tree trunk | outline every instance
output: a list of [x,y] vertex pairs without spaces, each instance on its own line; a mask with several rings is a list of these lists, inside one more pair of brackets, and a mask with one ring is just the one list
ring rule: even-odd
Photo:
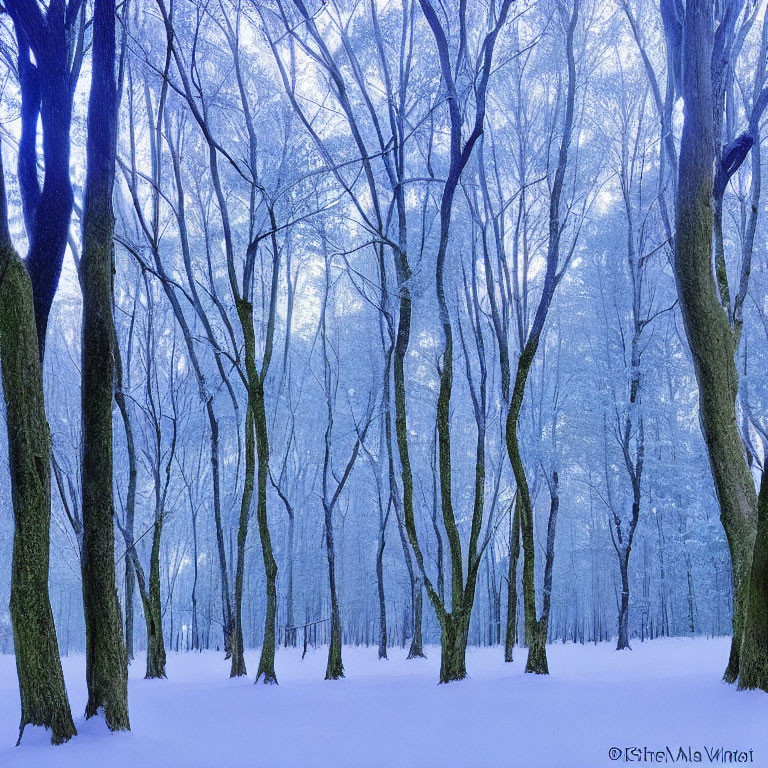
[[749,584],[747,616],[741,653],[738,685],[740,689],[760,689],[768,692],[768,651],[765,646],[768,635],[768,472],[764,469],[762,475],[758,503],[758,525]]
[[325,680],[336,680],[344,677],[344,670],[342,660],[342,650],[341,623],[336,584],[335,563],[335,550],[331,510],[326,504],[324,517],[325,525],[325,532],[331,606],[331,634]]
[[675,275],[682,314],[699,387],[699,408],[702,431],[706,442],[723,524],[731,555],[734,600],[733,607],[733,634],[730,656],[723,679],[732,683],[739,677],[740,655],[747,602],[747,587],[756,527],[756,497],[753,480],[747,464],[735,413],[738,379],[734,358],[734,337],[727,317],[720,304],[711,266],[713,218],[714,147],[711,60],[713,41],[712,6],[705,0],[689,0],[685,13],[683,41],[683,92],[685,115],[681,140],[676,207]]
[[234,628],[231,645],[231,666],[230,677],[246,676],[247,672],[244,657],[242,621],[242,607],[245,561],[245,551],[255,478],[256,448],[255,449],[253,379],[256,375],[255,356],[255,336],[253,326],[253,312],[251,303],[241,299],[237,307],[238,315],[244,340],[246,376],[248,383],[247,403],[245,425],[245,474],[237,534],[237,554],[234,589]]
[[620,604],[618,618],[618,637],[616,650],[631,650],[629,642],[628,625],[629,588],[628,567],[628,552],[621,552],[619,559],[621,582],[621,587]]
[[529,673],[549,675],[548,662],[546,652],[547,626],[547,621],[543,619],[534,622],[530,629],[526,623],[526,640],[528,648],[528,656],[526,664],[525,672]]
[[529,650],[526,672],[548,674],[546,655],[546,626],[543,627],[543,639],[536,613],[535,572],[534,512],[519,443],[518,424],[528,378],[538,347],[548,312],[562,271],[558,271],[560,258],[560,241],[564,225],[561,221],[561,199],[568,162],[568,152],[573,130],[575,102],[576,72],[574,53],[574,34],[578,18],[580,0],[575,0],[567,28],[566,45],[568,76],[563,127],[556,170],[550,198],[546,270],[542,292],[530,330],[519,356],[505,432],[507,450],[517,485],[517,498],[523,550],[523,572],[522,581],[525,617],[526,640]]
[[[115,358],[115,390],[114,397],[120,411],[126,436],[129,472],[125,512],[125,526],[132,542],[134,538],[136,489],[137,483],[137,468],[134,436],[124,392],[121,354],[116,340],[114,344]],[[134,591],[135,575],[131,558],[126,555],[124,573],[125,597],[125,635],[126,655],[128,662],[132,661],[134,656],[133,638],[134,628]]]
[[423,634],[422,630],[423,618],[423,583],[421,578],[415,575],[412,596],[412,608],[413,632],[408,654],[407,659],[420,658],[426,658],[423,648]]
[[468,628],[469,621],[461,614],[455,615],[447,614],[441,624],[441,662],[439,684],[462,680],[466,678],[466,651]]
[[[286,621],[287,627],[294,627],[294,549],[295,527],[294,515],[293,510],[289,510],[287,565],[287,578]],[[292,648],[296,646],[296,634],[294,629],[290,634],[286,633],[285,643],[286,647],[290,644]]]
[[264,370],[257,382],[255,404],[255,423],[258,467],[257,515],[266,579],[266,604],[264,638],[256,680],[263,678],[264,684],[277,684],[277,679],[274,666],[276,640],[275,639],[277,604],[276,582],[277,578],[277,565],[273,554],[267,516],[267,482],[269,470],[269,447],[263,386]]
[[507,579],[508,583],[507,604],[507,612],[504,661],[512,663],[515,641],[516,643],[517,615],[517,572],[520,549],[520,534],[518,505],[515,501],[515,508],[510,524],[510,549]]
[[166,655],[163,636],[160,570],[160,545],[163,525],[162,514],[156,516],[154,528],[150,559],[149,582],[148,594],[145,606],[145,617],[147,628],[147,638],[146,679],[166,678]]
[[193,507],[192,514],[193,554],[193,580],[191,596],[192,610],[192,621],[191,625],[192,641],[192,650],[197,651],[201,649],[197,603],[197,596],[196,596],[198,577],[198,555],[197,532],[197,514]]
[[95,5],[92,79],[88,115],[87,170],[83,212],[83,252],[80,267],[80,279],[83,296],[82,346],[82,455],[83,533],[82,566],[84,610],[86,633],[86,674],[88,697],[85,714],[89,719],[101,709],[110,730],[130,730],[127,697],[127,658],[123,641],[120,609],[117,597],[114,555],[113,456],[112,414],[115,334],[112,313],[112,282],[114,218],[112,209],[118,97],[115,79],[115,0],[97,0]]
[[19,744],[26,724],[39,725],[51,729],[51,743],[60,744],[76,735],[65,687],[48,590],[51,504],[50,487],[50,436],[44,405],[42,366],[40,362],[31,281],[23,263],[13,249],[8,231],[2,161],[0,157],[0,328],[0,359],[5,403],[14,527],[10,609],[21,703]]
[[542,603],[542,613],[540,622],[544,637],[546,643],[551,605],[552,584],[555,552],[555,540],[560,501],[559,492],[559,479],[558,472],[553,470],[549,487],[550,495],[550,509],[548,521],[543,590]]
[[378,659],[387,659],[387,629],[386,606],[383,573],[383,557],[385,545],[385,524],[380,520],[379,539],[377,549],[376,565],[377,587],[379,606],[379,624]]

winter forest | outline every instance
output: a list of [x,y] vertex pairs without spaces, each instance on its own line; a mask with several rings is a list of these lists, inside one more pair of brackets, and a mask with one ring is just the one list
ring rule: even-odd
[[699,750],[704,762],[768,761],[768,402],[768,227],[761,137],[768,122],[768,17],[765,0],[0,0],[0,737],[0,765],[291,766],[596,766],[632,760],[631,748]]

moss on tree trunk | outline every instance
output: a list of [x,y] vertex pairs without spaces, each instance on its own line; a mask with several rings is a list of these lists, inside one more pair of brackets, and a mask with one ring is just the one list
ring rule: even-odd
[[[10,606],[21,703],[19,742],[27,724],[40,725],[50,729],[52,743],[61,744],[76,734],[66,693],[48,590],[51,500],[50,491],[50,436],[44,408],[43,383],[30,279],[25,267],[11,246],[8,237],[0,245],[0,356],[8,438],[11,487],[14,518],[14,533]],[[5,192],[0,181],[2,216],[5,225]]]
[[147,599],[144,607],[147,630],[147,654],[145,679],[166,678],[166,654],[163,637],[160,568],[160,546],[163,524],[162,512],[156,515],[150,559],[149,584]]
[[263,378],[266,372],[265,367],[257,382],[254,414],[257,454],[257,519],[262,549],[266,582],[266,603],[264,637],[256,680],[268,684],[278,684],[274,666],[276,639],[277,589],[276,591],[277,565],[273,553],[267,515],[267,483],[269,471],[269,446],[263,384]]
[[466,648],[468,636],[468,620],[464,618],[463,614],[455,615],[447,614],[441,623],[441,661],[439,682],[442,684],[461,680],[466,678]]
[[738,679],[747,600],[748,581],[756,528],[757,504],[753,480],[748,467],[736,418],[735,405],[738,388],[738,376],[734,360],[734,335],[720,302],[712,270],[714,161],[713,110],[711,59],[713,40],[712,7],[705,2],[697,0],[686,7],[683,55],[683,77],[682,92],[685,102],[685,117],[681,139],[676,207],[676,235],[674,268],[680,305],[698,384],[700,421],[708,452],[723,524],[731,555],[734,598],[733,609],[733,636],[730,655],[724,678],[728,683]]
[[81,360],[83,540],[81,560],[86,641],[86,673],[88,697],[85,713],[88,718],[102,710],[108,727],[113,730],[130,729],[127,699],[127,658],[123,639],[121,613],[117,595],[114,555],[113,459],[112,409],[115,368],[114,353],[115,334],[112,313],[113,234],[114,220],[112,206],[118,97],[115,76],[115,0],[96,0],[94,16],[93,65],[88,117],[87,170],[83,212],[83,251],[79,274],[83,297]]
[[740,689],[760,689],[768,692],[768,494],[768,471],[764,469],[762,474],[760,490],[758,498],[758,525],[748,590],[748,607],[741,652],[738,684]]

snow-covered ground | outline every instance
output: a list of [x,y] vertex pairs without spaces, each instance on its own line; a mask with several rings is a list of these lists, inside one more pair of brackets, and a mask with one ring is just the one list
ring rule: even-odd
[[[37,768],[67,766],[79,768],[282,768],[287,766],[350,768],[448,767],[591,768],[636,762],[640,753],[624,752],[612,762],[609,748],[647,747],[646,765],[652,750],[699,750],[706,766],[717,748],[752,751],[752,765],[768,766],[768,694],[739,692],[719,681],[729,647],[726,639],[666,639],[635,645],[633,652],[617,653],[607,644],[596,646],[553,645],[549,650],[551,678],[523,675],[524,650],[518,650],[514,664],[503,664],[501,648],[470,650],[467,661],[470,680],[438,687],[439,648],[429,648],[427,661],[406,661],[402,649],[393,649],[389,662],[378,662],[375,649],[344,647],[345,681],[324,682],[325,650],[310,651],[303,663],[298,652],[280,651],[276,662],[280,687],[253,686],[252,678],[231,681],[221,654],[169,654],[167,681],[145,681],[140,657],[131,667],[129,689],[132,734],[110,734],[102,722],[75,717],[79,735],[65,746],[51,747],[43,729],[28,728],[21,746],[14,749],[19,716],[14,657],[0,655],[0,767]],[[64,658],[64,669],[73,710],[81,714],[86,700],[83,656]],[[257,668],[257,653],[246,654],[249,671]]]

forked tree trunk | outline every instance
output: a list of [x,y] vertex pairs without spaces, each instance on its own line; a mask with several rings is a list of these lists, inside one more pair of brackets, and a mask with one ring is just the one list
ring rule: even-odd
[[42,367],[40,362],[31,281],[24,265],[13,248],[8,230],[2,161],[0,157],[0,361],[6,410],[12,502],[14,515],[14,532],[10,608],[21,703],[19,743],[26,724],[39,725],[51,729],[51,743],[60,744],[76,735],[65,687],[48,590],[51,504],[50,487],[50,435],[44,407]]

